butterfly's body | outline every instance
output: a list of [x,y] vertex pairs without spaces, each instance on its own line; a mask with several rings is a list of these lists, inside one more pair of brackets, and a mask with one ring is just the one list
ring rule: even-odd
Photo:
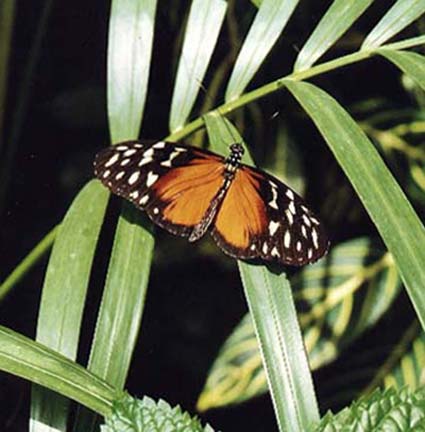
[[328,241],[321,225],[299,196],[277,179],[261,171],[241,163],[244,148],[239,144],[231,144],[230,155],[226,158],[205,150],[173,143],[159,142],[149,146],[137,141],[130,141],[105,149],[98,154],[95,161],[95,174],[111,191],[129,200],[149,215],[153,222],[176,235],[187,237],[190,242],[202,238],[209,229],[215,241],[230,256],[241,259],[259,258],[294,265],[300,265],[318,260],[328,249]]

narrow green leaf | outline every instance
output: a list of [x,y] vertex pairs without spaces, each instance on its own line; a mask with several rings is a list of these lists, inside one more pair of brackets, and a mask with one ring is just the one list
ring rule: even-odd
[[[124,203],[124,207],[118,223],[105,286],[105,290],[110,294],[104,297],[100,309],[92,353],[89,364],[89,370],[93,369],[100,378],[107,378],[109,383],[120,389],[124,386],[139,329],[149,277],[154,242],[150,226],[142,230],[140,226],[147,225],[146,219],[142,221],[140,211],[133,208],[130,204]],[[117,334],[127,336],[118,339],[114,336]]]
[[351,26],[373,2],[373,0],[335,0],[325,14],[301,50],[297,57],[294,67],[294,72],[307,69],[315,63]]
[[266,57],[271,50],[287,23],[299,1],[300,0],[263,0],[244,42],[233,69],[226,91],[225,98],[227,102],[232,101],[242,94],[246,87],[260,67]]
[[[125,202],[124,207],[117,226],[107,277],[104,294],[100,308],[88,369],[118,389],[122,389],[125,383],[137,338],[144,308],[144,302],[148,283],[153,250],[154,240],[150,232],[150,227],[141,228],[147,221],[141,217],[141,213]],[[75,430],[95,430],[96,419],[90,411],[82,410],[76,422]]]
[[[109,265],[107,278],[97,319],[96,332],[91,349],[89,370],[118,388],[122,388],[125,383],[142,318],[154,242],[150,226],[142,216],[140,212],[130,205],[124,204],[120,215]],[[119,140],[137,138],[145,104],[150,65],[155,13],[157,0],[114,0],[110,20],[110,33],[108,49],[108,96],[108,111],[115,114],[109,117],[109,124],[112,138]],[[97,430],[96,416],[87,410],[82,409],[78,412],[74,427],[75,431],[83,430],[87,432]],[[122,65],[123,60],[127,65]]]
[[[303,310],[298,315],[311,368],[315,370],[335,359],[343,349],[376,323],[388,309],[398,294],[401,284],[393,261],[389,253],[382,249],[382,242],[374,242],[367,238],[360,238],[345,242],[333,248],[325,259],[304,268],[291,279],[297,310]],[[203,410],[243,402],[267,391],[267,381],[250,316],[247,314],[237,326],[223,345],[208,375],[207,382],[198,400],[198,409]]]
[[390,9],[368,35],[362,45],[362,50],[371,50],[379,47],[418,18],[425,13],[425,2],[422,0],[398,0]]
[[172,101],[170,115],[170,130],[175,131],[181,128],[186,121],[193,107],[214,49],[224,18],[227,5],[227,2],[223,0],[193,0],[186,29],[185,36],[176,79]]
[[414,210],[371,142],[364,133],[344,109],[340,106],[336,100],[320,89],[308,83],[286,81],[286,85],[312,119],[327,142],[330,148],[352,184],[394,258],[409,295],[423,328],[425,328],[425,293],[423,289],[425,285],[425,230]]
[[134,138],[138,136],[147,93],[153,39],[155,15],[157,0],[113,0],[111,11],[109,29],[107,74],[107,101],[112,143]]
[[[254,265],[239,261],[239,267],[247,301],[253,321],[265,368],[279,430],[284,431],[306,431],[308,427],[319,419],[319,414],[312,380],[297,318],[290,286],[284,273],[278,274],[264,266]],[[224,143],[244,142],[237,131],[230,123],[217,115],[204,116],[211,145],[214,151],[222,151]]]
[[196,417],[191,417],[189,413],[183,411],[179,406],[171,407],[168,403],[163,400],[156,401],[146,396],[141,400],[136,399],[128,395],[124,395],[124,397],[114,403],[112,415],[106,418],[106,423],[101,428],[101,432],[187,432],[215,432],[208,424],[204,428]]
[[318,421],[319,415],[312,379],[297,317],[290,285],[284,274],[275,274],[264,266],[256,266],[240,261],[239,267],[249,308],[260,349],[278,424],[281,431],[307,431],[313,423]]
[[425,56],[412,52],[408,52],[391,50],[385,49],[378,49],[378,53],[393,63],[413,80],[425,91]]
[[4,371],[20,377],[59,393],[86,406],[102,415],[106,415],[111,412],[112,404],[120,393],[105,382],[89,372],[81,366],[47,347],[31,340],[0,325],[0,369]]
[[[47,269],[42,295],[37,327],[37,341],[57,351],[70,359],[75,359],[77,351],[80,327],[92,262],[97,241],[108,199],[108,191],[97,181],[90,181],[81,191],[72,204],[59,228]],[[51,430],[66,430],[68,400],[39,387],[33,387],[31,417],[31,431],[48,430],[41,423],[49,424]]]

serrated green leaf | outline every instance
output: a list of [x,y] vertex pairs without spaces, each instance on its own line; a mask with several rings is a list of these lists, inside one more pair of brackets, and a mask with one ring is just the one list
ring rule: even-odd
[[295,72],[307,69],[317,61],[351,26],[373,2],[373,0],[335,0],[325,14],[301,50],[297,57],[294,67]]
[[109,28],[107,78],[107,101],[110,130],[112,142],[117,142],[135,138],[139,135],[140,125],[143,113],[147,92],[154,28],[154,24],[157,0],[113,0],[111,11]]
[[112,415],[107,417],[105,423],[101,428],[101,432],[214,432],[212,428],[207,424],[204,428],[196,417],[192,417],[178,406],[173,408],[166,402],[162,400],[156,402],[152,399],[145,397],[141,400],[135,399],[126,394],[123,398],[114,403]]
[[412,52],[407,52],[384,49],[379,49],[378,53],[392,62],[420,86],[425,91],[425,56]]
[[[318,420],[319,416],[313,385],[297,319],[290,286],[284,273],[279,269],[274,271],[262,265],[255,265],[240,261],[238,263],[246,298],[253,321],[256,335],[267,374],[268,382],[279,430],[284,431],[289,430],[294,432],[307,430],[309,426]],[[215,113],[204,117],[211,146],[214,151],[223,151],[224,143],[230,144],[236,142],[243,143],[242,138],[232,124]],[[251,163],[250,157],[244,160]]]
[[[80,328],[92,262],[109,195],[107,191],[96,179],[86,185],[76,197],[59,228],[46,273],[37,325],[37,341],[55,350],[71,359],[75,359],[77,351]],[[41,423],[49,424],[52,429],[65,430],[68,400],[39,387],[35,386],[32,392],[31,431],[46,430]]]
[[[105,382],[89,372],[81,366],[56,352],[9,329],[0,326],[0,369],[50,389],[76,401],[103,415],[111,413],[112,403],[121,394]],[[48,426],[39,425],[42,430],[47,430]]]
[[[315,370],[335,359],[343,349],[381,318],[398,294],[401,284],[393,261],[388,253],[383,250],[381,244],[365,238],[361,238],[346,242],[331,249],[327,258],[305,268],[297,275],[291,279],[291,283],[302,329],[311,367]],[[264,393],[267,389],[266,375],[263,369],[251,319],[247,314],[231,334],[224,344],[211,369],[205,386],[199,398],[198,405],[201,410],[238,403]]]
[[242,94],[246,87],[260,67],[266,57],[273,47],[285,27],[295,8],[300,0],[263,0],[244,42],[233,69],[226,91],[225,99],[228,103]]
[[345,172],[393,256],[414,307],[423,327],[425,328],[425,293],[423,289],[425,282],[425,229],[405,195],[384,163],[373,145],[364,133],[338,102],[322,90],[310,84],[286,81],[287,87],[312,119],[325,139],[341,167]]
[[174,89],[170,114],[170,130],[174,132],[182,127],[186,121],[192,109],[205,75],[206,70],[211,59],[224,18],[227,5],[226,1],[222,0],[193,0],[191,7],[188,21]]
[[362,398],[337,414],[328,413],[316,428],[312,429],[315,432],[338,432],[361,431],[371,431],[375,432],[396,431],[404,432],[425,430],[425,389],[421,388],[414,392],[411,392],[406,389],[401,390],[389,389],[384,391],[376,390],[372,395]]
[[390,9],[368,35],[363,43],[361,50],[369,50],[376,49],[402,30],[418,18],[425,13],[425,3],[421,0],[398,0]]

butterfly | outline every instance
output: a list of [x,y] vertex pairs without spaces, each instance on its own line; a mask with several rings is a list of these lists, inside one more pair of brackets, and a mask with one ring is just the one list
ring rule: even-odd
[[237,143],[229,145],[230,153],[227,158],[206,150],[181,144],[161,141],[149,145],[139,141],[128,141],[104,149],[96,155],[94,166],[95,175],[110,191],[130,201],[137,207],[146,212],[152,221],[172,234],[188,238],[190,242],[200,239],[209,231],[217,244],[226,254],[239,259],[259,259],[297,266],[315,262],[327,252],[329,242],[322,225],[300,196],[276,178],[263,171],[241,163],[241,159],[244,152],[243,146]]

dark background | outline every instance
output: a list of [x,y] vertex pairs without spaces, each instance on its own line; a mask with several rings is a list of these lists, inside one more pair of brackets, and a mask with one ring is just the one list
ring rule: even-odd
[[[70,2],[54,2],[28,93],[28,103],[19,132],[16,153],[13,157],[1,221],[0,242],[1,263],[0,276],[3,280],[22,258],[63,216],[77,192],[92,176],[92,161],[96,152],[109,142],[105,102],[107,24],[110,4],[106,1],[76,1]],[[126,388],[135,396],[147,395],[181,405],[192,413],[209,368],[221,344],[247,310],[235,262],[225,257],[206,240],[200,245],[194,246],[159,232],[141,332]],[[142,138],[160,138],[167,135],[168,107],[171,99],[176,51],[171,48],[181,32],[176,23],[183,24],[189,1],[175,1],[158,3],[153,62]],[[296,132],[308,178],[307,199],[319,211],[324,198],[321,180],[329,166],[338,171],[324,143],[287,94],[272,95],[260,104],[264,120],[263,141],[253,144],[259,163],[267,153],[267,140],[273,140],[273,131],[280,120],[290,122]],[[393,105],[404,106],[409,100],[400,85],[399,72],[381,60],[373,59],[335,72],[314,80],[346,106],[370,97],[391,97]],[[30,2],[18,2],[16,24],[14,32],[4,135],[6,153],[20,101],[21,86],[25,76],[42,10],[47,2],[34,0]],[[255,87],[289,73],[297,52],[330,3],[304,0],[298,8],[286,31],[249,88]],[[47,261],[45,257],[0,305],[1,324],[34,338],[41,287]],[[201,416],[218,430],[229,431],[238,428],[259,431],[277,430],[270,399],[267,395],[237,407],[212,411]],[[27,431],[30,384],[4,373],[0,377],[0,428],[6,431]],[[326,59],[355,50],[364,35],[370,30],[393,2],[377,1]],[[87,304],[79,361],[85,364],[102,285],[102,270],[96,270]],[[355,224],[341,224],[325,219],[334,243],[362,234],[374,234],[374,229],[365,215]],[[120,205],[119,199],[112,199],[95,265],[102,269],[106,263],[114,228],[114,217]],[[239,1],[236,8],[240,34],[244,34],[255,10],[248,1]],[[327,368],[314,375],[322,409],[330,408],[320,391],[338,369]],[[211,69],[229,49],[224,30]],[[246,135],[248,142],[256,137],[256,132],[247,128]],[[385,334],[388,323],[383,321],[380,337]],[[338,401],[334,401],[333,408],[340,408]]]

